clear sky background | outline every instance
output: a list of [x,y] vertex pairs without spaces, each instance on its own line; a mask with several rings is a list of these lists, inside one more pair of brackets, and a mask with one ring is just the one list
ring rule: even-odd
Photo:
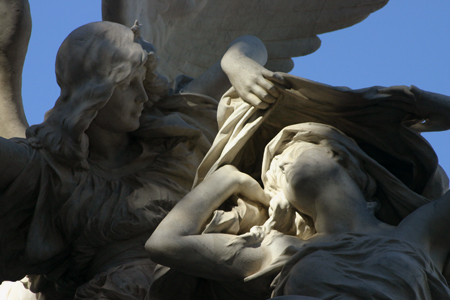
[[[448,0],[392,0],[386,6],[362,22],[350,28],[320,36],[322,40],[322,47],[316,52],[308,56],[295,59],[296,68],[290,73],[309,79],[336,86],[347,86],[354,89],[378,85],[384,86],[401,85],[415,85],[422,89],[443,94],[450,95],[450,4]],[[32,35],[24,69],[23,92],[24,105],[29,124],[42,123],[45,112],[51,108],[59,95],[59,88],[56,83],[54,65],[57,50],[64,39],[72,30],[86,23],[101,20],[101,0],[30,0],[33,23]],[[450,131],[424,135],[435,148],[443,168],[450,174]]]

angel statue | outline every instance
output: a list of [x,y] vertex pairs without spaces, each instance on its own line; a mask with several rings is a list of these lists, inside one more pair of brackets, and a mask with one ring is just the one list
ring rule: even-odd
[[87,24],[73,31],[62,44],[56,57],[56,74],[61,93],[54,106],[47,114],[43,123],[26,128],[26,138],[0,139],[0,184],[2,208],[0,226],[0,281],[20,279],[26,275],[31,276],[31,290],[42,293],[46,299],[144,299],[149,289],[155,264],[148,257],[143,245],[156,226],[167,213],[191,188],[196,168],[208,150],[217,130],[216,118],[217,100],[230,85],[226,72],[236,83],[236,88],[256,106],[264,108],[279,95],[272,81],[283,84],[283,78],[263,67],[267,58],[266,49],[259,39],[249,36],[240,37],[230,44],[221,60],[197,79],[180,78],[172,87],[155,72],[157,61],[153,47],[141,38],[138,24],[130,28],[120,24],[105,21]]
[[[267,69],[286,71],[293,66],[290,57],[314,52],[320,44],[317,34],[351,26],[386,4],[387,0],[320,1],[288,1],[284,3],[269,1],[247,4],[235,1],[206,1],[103,1],[104,22],[91,23],[74,30],[62,44],[56,59],[56,74],[61,93],[53,109],[48,112],[43,123],[28,127],[21,101],[21,74],[31,29],[31,20],[28,1],[0,0],[2,34],[0,38],[0,136],[1,171],[0,176],[0,199],[2,206],[0,226],[0,280],[18,280],[27,274],[31,279],[31,290],[39,292],[47,299],[145,299],[153,279],[154,264],[145,252],[144,244],[157,225],[178,201],[190,191],[197,167],[209,149],[217,131],[216,115],[218,99],[232,84],[237,94],[256,110],[267,110],[280,94],[280,86],[287,86],[283,77]],[[170,85],[155,69],[174,80]],[[160,64],[156,60],[155,49],[159,49]],[[212,13],[221,10],[222,20]],[[144,26],[133,25],[138,18]]]
[[[182,73],[196,79],[221,58],[227,46],[236,38],[246,35],[253,35],[262,40],[268,51],[268,60],[265,67],[273,71],[289,72],[293,66],[292,57],[310,54],[320,48],[321,42],[317,35],[345,28],[361,22],[371,14],[387,4],[389,0],[340,0],[336,1],[316,0],[280,0],[246,1],[245,5],[240,0],[201,0],[179,1],[145,0],[128,1],[124,0],[102,0],[102,10],[103,20],[119,23],[131,28],[137,19],[142,24],[141,35],[157,49],[159,60],[157,72],[172,80]],[[1,22],[4,32],[0,40],[0,54],[2,86],[0,93],[0,120],[0,137],[24,137],[28,124],[23,110],[21,93],[22,83],[22,69],[31,31],[31,18],[28,0],[0,0],[0,7],[2,14]]]
[[450,129],[450,97],[423,91],[416,87],[375,87],[359,90],[332,87],[285,74],[284,78],[292,88],[280,88],[280,97],[269,109],[262,111],[244,103],[234,91],[227,92],[219,105],[219,133],[197,172],[196,187],[179,202],[159,225],[146,243],[151,259],[159,264],[150,293],[151,299],[267,299],[272,297],[282,300],[363,299],[387,300],[392,299],[450,299],[449,272],[450,237],[449,233],[450,195],[447,176],[439,166],[433,150],[419,132]]

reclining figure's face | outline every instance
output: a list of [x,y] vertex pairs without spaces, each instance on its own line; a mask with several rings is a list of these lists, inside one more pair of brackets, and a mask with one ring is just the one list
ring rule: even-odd
[[321,195],[321,193],[330,193],[333,185],[342,184],[353,181],[347,173],[347,171],[342,164],[342,158],[335,152],[328,148],[314,144],[300,141],[301,149],[300,153],[297,149],[295,156],[289,154],[289,147],[284,151],[279,160],[280,166],[283,170],[284,174],[284,179],[282,182],[282,189],[287,200],[300,212],[308,215],[314,218],[316,213],[315,209],[316,201]]

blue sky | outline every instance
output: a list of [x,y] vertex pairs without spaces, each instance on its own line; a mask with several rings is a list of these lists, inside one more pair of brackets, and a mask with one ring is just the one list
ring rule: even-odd
[[[422,89],[443,94],[450,95],[450,19],[448,15],[450,11],[450,1],[446,0],[421,1],[417,0],[392,0],[384,8],[370,16],[365,21],[350,28],[322,35],[322,47],[316,52],[308,56],[295,59],[296,68],[290,73],[309,79],[336,86],[347,86],[355,89],[377,85],[387,86],[398,85],[415,85]],[[74,0],[70,1],[30,0],[33,23],[33,30],[24,70],[23,95],[25,110],[29,123],[34,124],[42,122],[44,113],[51,108],[59,95],[59,91],[54,74],[54,62],[59,45],[72,30],[86,23],[101,20],[101,0]],[[424,135],[435,148],[442,166],[450,174],[450,156],[447,150],[450,144],[450,131]]]

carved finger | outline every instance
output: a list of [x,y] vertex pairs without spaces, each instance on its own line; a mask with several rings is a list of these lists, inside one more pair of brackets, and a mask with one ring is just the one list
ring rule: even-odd
[[272,72],[271,76],[266,76],[264,75],[265,78],[273,82],[279,83],[280,84],[285,87],[290,88],[291,86],[291,85],[280,73],[276,73]]
[[258,84],[271,95],[276,98],[278,98],[280,94],[280,93],[273,83],[266,79],[262,78],[258,81]]
[[259,109],[267,109],[269,106],[269,104],[265,102],[264,102],[258,97],[255,94],[249,93],[245,98],[243,97],[245,101],[249,103],[255,107]]
[[277,73],[266,70],[263,74],[264,77],[269,80],[280,84],[287,87],[289,86],[289,84],[280,73]]
[[269,103],[274,103],[276,100],[276,98],[269,94],[265,89],[260,86],[254,86],[252,89],[253,93],[260,99],[264,102]]

